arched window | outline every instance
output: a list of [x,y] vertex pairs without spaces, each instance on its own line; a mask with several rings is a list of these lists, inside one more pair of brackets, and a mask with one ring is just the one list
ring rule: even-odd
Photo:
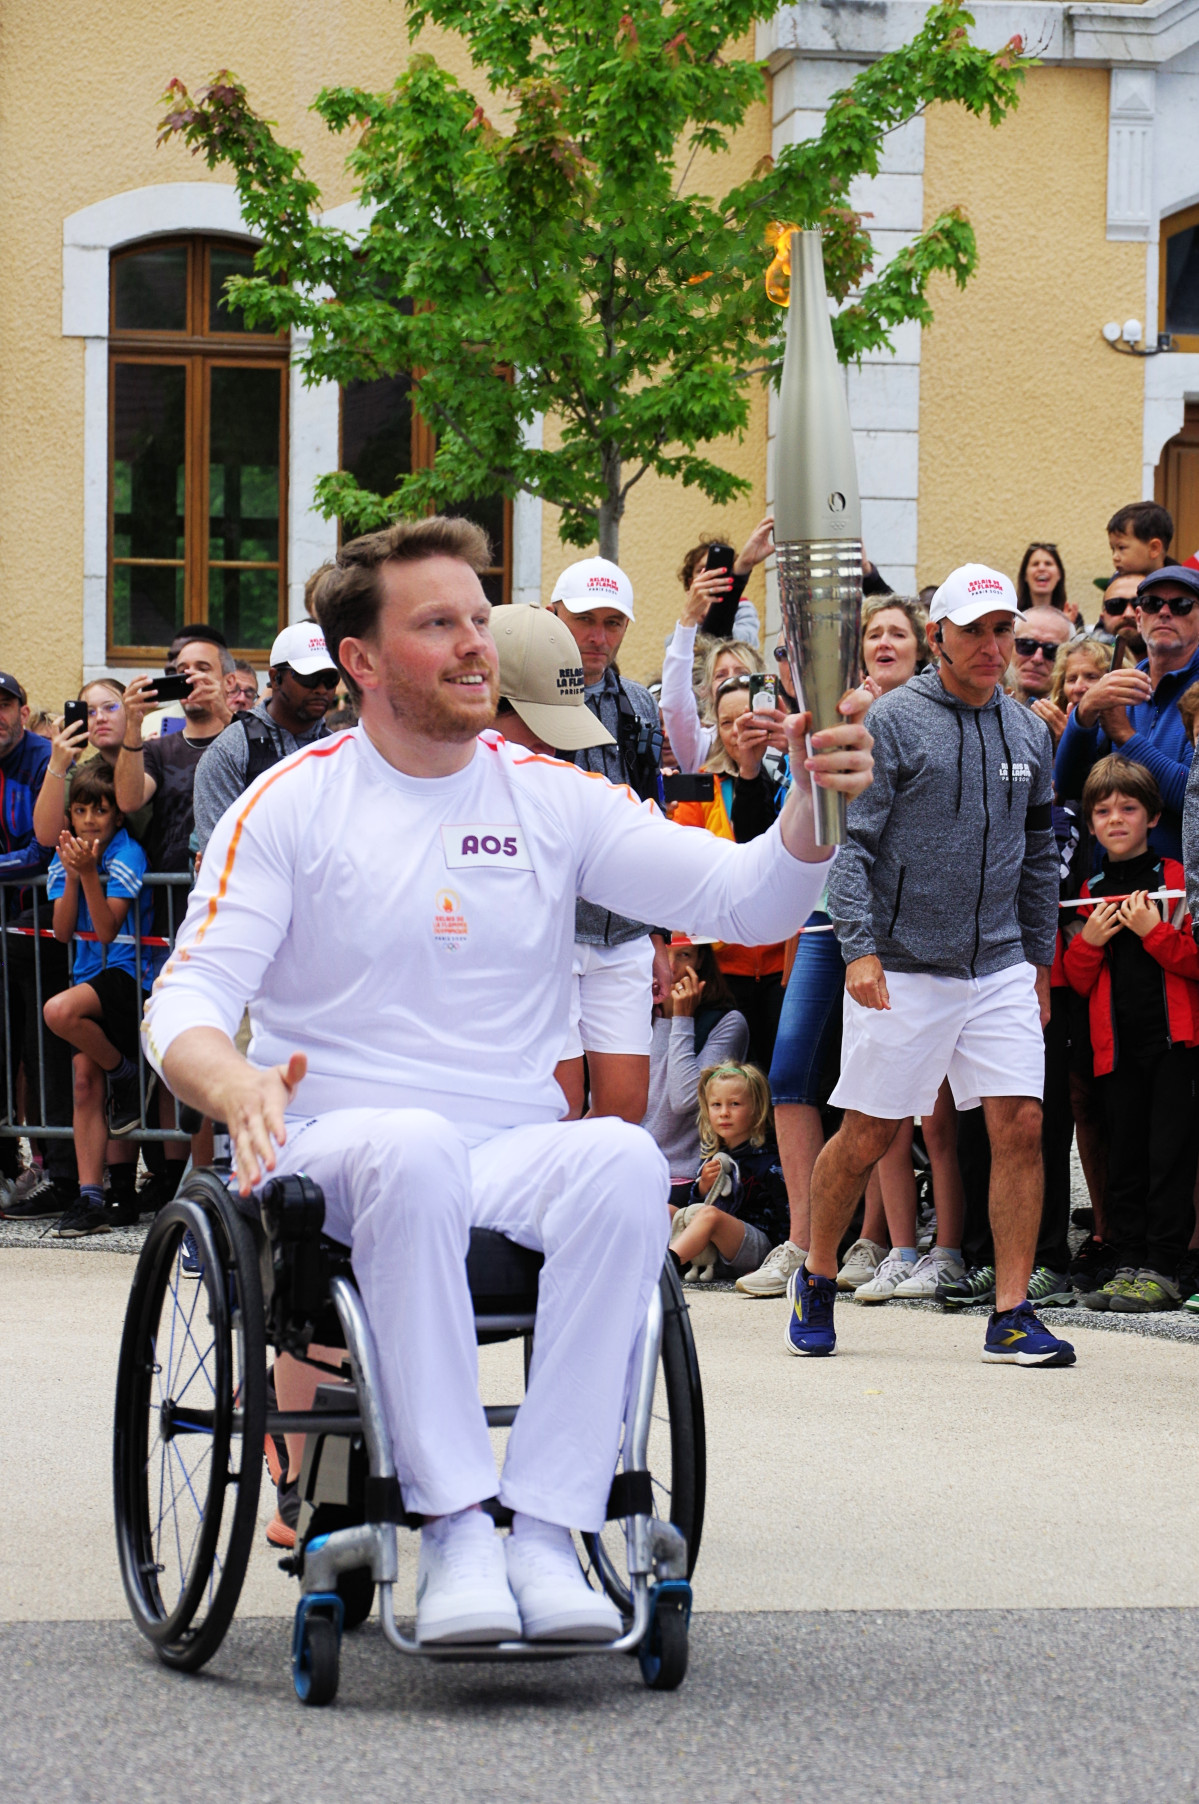
[[1174,337],[1178,351],[1199,352],[1199,205],[1184,210],[1161,221],[1159,299],[1160,331]]
[[262,654],[286,619],[287,417],[289,345],[285,336],[249,330],[224,297],[227,278],[252,272],[253,245],[226,237],[154,239],[112,255],[110,275],[108,656],[116,663],[156,662],[184,624],[207,622],[223,631],[232,649]]
[[[344,385],[342,392],[340,467],[354,475],[361,485],[384,496],[395,489],[399,477],[432,465],[436,438],[411,402],[411,377],[402,374]],[[446,512],[474,520],[488,532],[496,561],[482,576],[483,585],[493,605],[511,600],[512,544],[512,504],[499,493],[452,506]]]

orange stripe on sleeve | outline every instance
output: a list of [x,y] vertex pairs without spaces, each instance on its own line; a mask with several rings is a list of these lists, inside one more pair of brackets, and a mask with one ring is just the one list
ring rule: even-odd
[[[274,771],[250,799],[238,816],[216,890],[209,900],[206,915],[195,936],[195,944],[199,945],[216,916],[219,905],[226,895],[244,824],[261,798],[274,783],[300,766],[309,757],[329,757],[351,742],[350,734],[346,734],[330,743],[307,748],[291,763]],[[179,955],[182,959],[187,957],[187,952],[184,948]]]

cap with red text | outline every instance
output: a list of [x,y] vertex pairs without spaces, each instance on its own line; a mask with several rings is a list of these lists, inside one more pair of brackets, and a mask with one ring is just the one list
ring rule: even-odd
[[292,623],[277,635],[270,652],[269,664],[272,669],[285,664],[302,677],[324,670],[336,669],[335,661],[328,652],[324,635],[316,624],[308,620]]
[[981,564],[966,564],[952,571],[935,592],[928,617],[932,623],[947,619],[957,626],[965,626],[993,612],[1006,612],[1015,616],[1019,612],[1016,592],[1012,581],[1005,575]]
[[625,614],[630,621],[634,620],[632,584],[626,574],[613,562],[602,557],[593,557],[576,562],[563,571],[554,586],[550,602],[561,602],[573,614],[601,608],[615,609]]

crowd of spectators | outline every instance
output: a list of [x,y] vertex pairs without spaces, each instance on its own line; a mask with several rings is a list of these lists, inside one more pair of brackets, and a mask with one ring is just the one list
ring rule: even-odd
[[[1194,1084],[1199,1012],[1199,967],[1183,892],[1183,815],[1199,713],[1199,559],[1171,562],[1172,520],[1156,503],[1123,507],[1107,525],[1112,564],[1093,626],[1069,597],[1062,557],[1052,542],[1031,543],[1014,578],[1019,607],[1006,690],[1045,723],[1054,753],[1053,823],[1065,903],[1134,894],[1135,900],[1064,909],[1052,979],[1042,1131],[1045,1198],[1030,1300],[1136,1312],[1199,1305]],[[670,996],[654,1001],[654,1100],[644,1119],[670,1159],[676,1252],[692,1278],[730,1277],[747,1297],[780,1296],[807,1256],[811,1171],[840,1114],[828,1102],[839,1072],[846,946],[853,935],[820,908],[789,947],[723,947],[686,949],[688,965]],[[767,829],[789,780],[779,723],[798,702],[782,636],[762,666],[752,634],[734,637],[716,604],[740,596],[739,578],[770,552],[769,519],[738,554],[715,540],[690,552],[680,573],[685,600],[667,648],[658,694],[669,757],[665,801],[676,822],[743,841]],[[900,1298],[939,1298],[948,1308],[994,1300],[995,1275],[987,1203],[992,1152],[981,1107],[959,1114],[944,1082],[932,1113],[907,1123],[871,1172],[842,1250],[838,1285],[865,1305]],[[756,1268],[748,1258],[766,1223],[745,1213],[736,1171],[739,1150],[713,1140],[703,1099],[707,1082],[735,1066],[746,1075],[716,1090],[766,1079],[767,1112],[757,1124],[778,1178],[786,1225]],[[928,601],[893,595],[874,571],[862,615],[861,705],[937,666],[926,628]],[[744,1018],[749,1051],[715,1047],[711,1061],[698,1056],[689,1021],[706,1000],[725,1007],[722,1028]],[[1071,1149],[1075,1140],[1090,1199],[1071,1219]],[[744,1236],[712,1220],[721,1209],[748,1225]]]
[[[175,1102],[140,1056],[141,1001],[165,961],[202,848],[215,820],[261,771],[324,732],[340,681],[317,626],[307,621],[281,632],[269,656],[267,700],[259,702],[259,672],[233,656],[216,628],[189,625],[171,642],[162,677],[137,676],[127,685],[109,675],[86,684],[59,714],[33,710],[19,680],[0,672],[0,881],[4,886],[6,1036],[4,1040],[5,1115],[14,1128],[27,1127],[32,1160],[20,1170],[17,1134],[0,1136],[0,1216],[46,1223],[60,1238],[81,1238],[131,1224],[173,1197],[190,1156],[211,1157],[211,1128],[187,1141],[177,1127]],[[172,679],[181,699],[160,696],[156,681],[169,691]]]
[[[1020,610],[1005,687],[1049,733],[1055,763],[1053,821],[1065,907],[1052,981],[1043,1121],[1044,1218],[1030,1298],[1130,1311],[1199,1305],[1194,1087],[1199,1028],[1199,967],[1184,890],[1184,816],[1199,800],[1188,788],[1199,713],[1199,566],[1170,560],[1173,522],[1159,505],[1123,507],[1107,525],[1113,568],[1088,626],[1054,543],[1030,543],[1014,580]],[[208,626],[186,627],[171,645],[163,676],[185,679],[179,701],[159,695],[154,676],[91,681],[61,716],[32,709],[18,679],[0,672],[0,879],[6,886],[9,1119],[61,1130],[32,1140],[33,1165],[19,1171],[15,1137],[0,1138],[0,1214],[53,1221],[64,1238],[126,1224],[172,1196],[189,1152],[170,1097],[139,1057],[140,1000],[167,954],[187,886],[218,819],[265,770],[355,717],[316,620],[322,571],[309,581],[309,619],[284,629],[272,647],[265,681]],[[647,1126],[669,1161],[676,1256],[695,1279],[730,1278],[744,1297],[780,1296],[807,1256],[812,1169],[840,1114],[829,1102],[840,1070],[842,1001],[852,930],[820,906],[788,945],[747,946],[690,940],[673,923],[629,921],[578,897],[572,1009],[557,1069],[569,1116],[610,1113]],[[503,609],[493,623],[502,661],[499,732],[630,787],[686,827],[743,843],[769,830],[791,781],[782,723],[801,703],[783,635],[765,649],[745,584],[774,548],[769,515],[739,549],[707,536],[687,552],[678,574],[684,596],[657,683],[644,686],[621,674],[619,654],[635,608],[628,576],[603,558],[582,559],[561,572],[545,610]],[[865,1304],[934,1296],[950,1307],[992,1299],[995,1281],[986,1206],[990,1150],[982,1109],[957,1113],[946,1082],[931,1113],[908,1121],[869,1174],[842,1250],[838,1285]],[[896,595],[868,565],[857,704],[860,711],[938,665],[923,598]],[[1075,1141],[1090,1200],[1071,1223],[1070,1151]],[[140,1132],[159,1132],[141,1147],[147,1174],[135,1190]],[[147,872],[178,880],[147,889]]]

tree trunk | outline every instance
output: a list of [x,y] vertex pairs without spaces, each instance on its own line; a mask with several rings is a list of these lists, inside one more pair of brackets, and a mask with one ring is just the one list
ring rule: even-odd
[[602,465],[607,494],[598,511],[598,531],[599,555],[615,563],[619,562],[620,525],[624,510],[624,500],[621,494],[622,463],[612,444],[604,446]]
[[613,502],[607,501],[600,506],[598,518],[599,524],[598,537],[599,555],[615,563],[619,563],[620,520]]

